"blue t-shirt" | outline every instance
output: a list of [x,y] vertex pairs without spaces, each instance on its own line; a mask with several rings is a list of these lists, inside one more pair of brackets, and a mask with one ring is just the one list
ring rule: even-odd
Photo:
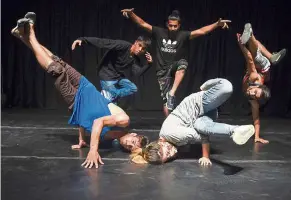
[[[87,80],[84,76],[82,76],[79,84],[79,88],[75,96],[74,107],[73,112],[70,119],[68,123],[72,125],[76,125],[84,128],[87,132],[91,133],[94,120],[98,118],[111,115],[108,105],[111,102],[101,95],[101,94],[92,83]],[[110,127],[103,127],[101,134],[101,139],[104,139],[104,135],[112,128]]]

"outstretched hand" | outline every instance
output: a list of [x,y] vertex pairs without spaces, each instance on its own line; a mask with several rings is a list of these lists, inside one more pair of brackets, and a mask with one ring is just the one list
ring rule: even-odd
[[86,159],[84,163],[82,163],[82,166],[86,168],[92,168],[94,165],[95,163],[95,167],[98,168],[98,162],[103,165],[104,164],[101,158],[101,157],[98,152],[94,150],[90,150]]
[[203,157],[198,160],[198,161],[201,166],[211,166],[212,164],[212,163],[209,158]]
[[134,8],[130,8],[132,9],[125,9],[121,10],[123,16],[127,18],[129,18],[129,16],[132,12],[133,14]]
[[260,142],[258,143],[268,144],[269,142],[270,141],[260,138],[255,138],[255,143]]
[[231,23],[231,20],[224,20],[221,18],[217,21],[217,25],[222,27],[222,29],[226,29],[224,28],[229,29],[228,23]]
[[73,43],[71,48],[73,49],[71,50],[74,50],[76,46],[76,45],[81,46],[82,42],[81,40],[75,40]]

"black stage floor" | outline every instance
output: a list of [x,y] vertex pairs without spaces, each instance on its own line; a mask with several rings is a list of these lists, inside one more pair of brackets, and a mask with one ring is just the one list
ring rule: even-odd
[[[77,130],[67,125],[68,116],[53,111],[35,110],[6,110],[2,112],[1,142],[2,158],[2,199],[8,200],[25,199],[53,200],[96,199],[187,199],[221,199],[225,200],[232,199],[271,199],[291,199],[291,119],[262,119],[262,136],[271,141],[268,145],[254,144],[252,140],[243,146],[237,146],[227,137],[211,136],[212,148],[212,166],[207,168],[198,166],[198,160],[201,150],[198,144],[185,149],[179,159],[161,166],[131,164],[128,160],[128,154],[120,151],[117,147],[104,146],[99,150],[105,164],[98,169],[84,169],[80,166],[87,154],[88,149],[71,151],[70,146],[78,141]],[[153,113],[143,112],[131,114],[132,120],[132,127],[135,132],[142,133],[153,139],[158,138],[158,131],[163,119],[161,113]],[[233,124],[242,124],[251,123],[250,118],[238,118],[232,119],[228,116],[222,116],[221,121]]]

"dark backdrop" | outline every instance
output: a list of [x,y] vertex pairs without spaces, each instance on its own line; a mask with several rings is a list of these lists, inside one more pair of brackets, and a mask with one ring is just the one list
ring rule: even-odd
[[[221,109],[222,113],[239,114],[249,114],[249,105],[243,96],[241,84],[245,69],[244,59],[236,42],[235,32],[242,32],[245,22],[251,22],[256,36],[271,52],[284,48],[291,49],[290,12],[290,5],[289,1],[246,0],[242,1],[226,0],[193,0],[189,1],[157,0],[137,1],[129,0],[41,0],[37,1],[27,0],[2,1],[1,23],[2,29],[2,58],[1,62],[2,90],[2,98],[6,97],[3,102],[6,107],[31,107],[51,109],[65,108],[64,104],[56,92],[50,79],[39,67],[32,53],[19,41],[10,35],[10,31],[16,24],[17,19],[23,17],[27,11],[34,11],[37,15],[36,33],[39,41],[53,52],[63,58],[81,72],[99,88],[99,82],[96,72],[96,67],[101,58],[103,51],[87,47],[80,48],[72,52],[70,48],[73,41],[80,36],[88,36],[127,40],[132,42],[140,34],[146,33],[130,21],[125,19],[120,13],[120,9],[134,7],[137,14],[152,25],[164,26],[167,17],[174,8],[180,10],[182,18],[182,28],[188,30],[198,29],[202,26],[215,22],[220,17],[232,20],[229,31],[217,30],[205,36],[192,40],[189,53],[190,57],[190,64],[184,80],[177,94],[178,102],[187,95],[198,90],[199,86],[208,78],[223,77],[231,81],[234,86],[234,92],[231,98]],[[291,116],[291,61],[289,53],[279,65],[271,68],[271,80],[268,84],[272,92],[272,97],[261,113],[269,115]],[[121,103],[124,108],[130,107],[135,110],[161,110],[162,103],[159,94],[154,67],[143,76],[138,78],[128,75],[139,86],[139,92],[134,96]]]

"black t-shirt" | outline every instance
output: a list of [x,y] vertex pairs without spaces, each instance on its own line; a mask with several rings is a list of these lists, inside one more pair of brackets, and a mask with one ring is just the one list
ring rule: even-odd
[[130,49],[132,45],[131,43],[122,40],[118,40],[104,39],[92,37],[82,37],[78,40],[81,40],[87,44],[93,45],[95,47],[108,49],[108,50],[103,57],[99,65],[98,69],[98,73],[101,80],[109,81],[110,80],[117,80],[125,78],[125,72],[130,68],[136,75],[140,75],[144,73],[149,67],[149,65],[146,60],[141,57],[133,56],[130,55]]
[[167,29],[162,28],[153,26],[152,31],[153,47],[155,52],[156,66],[156,70],[158,71],[166,68],[170,65],[175,61],[177,61],[181,59],[185,59],[188,60],[188,54],[190,34],[190,31],[178,31],[175,33],[171,35]]

